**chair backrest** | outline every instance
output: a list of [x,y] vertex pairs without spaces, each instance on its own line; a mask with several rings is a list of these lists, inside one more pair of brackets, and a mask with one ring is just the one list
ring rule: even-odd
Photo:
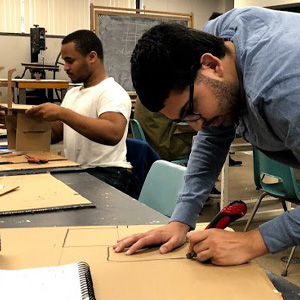
[[167,216],[171,216],[175,207],[177,200],[179,191],[183,185],[184,179],[184,175],[186,168],[180,165],[175,164],[164,160],[156,160],[151,167],[150,171],[149,171],[143,186],[138,200],[143,203],[161,213]]
[[[253,151],[254,171],[255,181],[258,182],[262,189],[272,195],[283,198],[292,202],[298,202],[300,198],[300,193],[294,173],[293,169],[289,166],[274,160],[270,158],[254,147],[253,146]],[[278,182],[268,182],[263,180],[265,176],[269,176],[278,179]]]
[[142,128],[139,123],[136,119],[131,119],[129,120],[129,124],[132,134],[133,138],[136,139],[144,141],[146,141],[146,139]]

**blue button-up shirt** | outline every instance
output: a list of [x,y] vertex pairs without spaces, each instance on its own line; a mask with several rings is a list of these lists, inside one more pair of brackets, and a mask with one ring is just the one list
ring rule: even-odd
[[[277,160],[298,167],[300,166],[300,35],[299,27],[300,21],[300,14],[281,12],[254,7],[248,7],[239,9],[235,9],[206,24],[203,29],[204,31],[230,40],[235,44],[236,66],[240,83],[240,107],[237,131],[249,142]],[[203,128],[194,139],[193,145],[185,177],[185,184],[181,191],[171,220],[184,222],[194,229],[196,221],[205,201],[219,174],[235,134],[236,126],[226,127],[221,126],[217,128]],[[275,252],[296,244],[300,244],[300,206],[292,211],[284,214],[264,224],[259,227],[269,251]]]

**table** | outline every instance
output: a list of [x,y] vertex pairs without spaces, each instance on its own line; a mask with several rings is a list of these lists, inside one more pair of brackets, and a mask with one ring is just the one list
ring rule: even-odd
[[[45,79],[41,80],[29,79],[12,79],[12,87],[18,89],[19,99],[19,104],[26,104],[26,89],[59,89],[61,92],[61,99],[63,99],[69,87],[69,81],[63,80],[51,80]],[[0,79],[0,86],[7,87],[7,79]]]
[[30,214],[24,214],[0,217],[0,223],[2,228],[24,227],[38,227],[61,226],[83,226],[106,225],[133,225],[156,224],[168,224],[169,218],[161,214],[149,207],[128,196],[120,191],[85,172],[72,172],[54,173],[51,174],[66,184],[96,205],[96,208],[69,209],[64,211],[45,212]]
[[[91,201],[96,204],[96,208],[87,208],[83,209],[48,212],[7,216],[1,216],[0,223],[2,228],[27,228],[31,227],[74,226],[121,225],[167,224],[170,219],[163,215],[132,198],[85,172],[54,172],[51,174],[66,184]],[[291,284],[285,280],[269,272],[268,276],[278,290],[283,292],[284,299],[300,299],[300,298],[290,298],[290,296],[297,297],[299,294],[299,288]]]

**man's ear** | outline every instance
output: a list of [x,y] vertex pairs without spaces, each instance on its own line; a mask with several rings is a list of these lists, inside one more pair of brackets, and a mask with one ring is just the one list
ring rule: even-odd
[[97,60],[98,56],[96,52],[95,51],[91,51],[88,55],[89,57],[88,58],[91,63],[95,62]]
[[206,73],[207,72],[212,73],[212,72],[216,75],[220,77],[223,77],[223,73],[224,73],[222,61],[218,58],[210,53],[205,53],[201,56],[200,60],[201,66],[201,70]]

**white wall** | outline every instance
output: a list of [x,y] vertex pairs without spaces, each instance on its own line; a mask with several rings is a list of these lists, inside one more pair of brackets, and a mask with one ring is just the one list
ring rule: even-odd
[[[30,36],[14,36],[0,35],[0,65],[6,68],[0,72],[0,78],[6,78],[8,77],[7,73],[9,69],[15,69],[17,70],[13,73],[13,77],[20,76],[22,75],[25,69],[20,63],[30,63],[31,59],[30,54]],[[48,48],[44,53],[45,60],[45,64],[53,64],[55,61],[60,50],[62,38],[46,38],[46,45]],[[60,66],[60,71],[56,73],[56,79],[70,80],[66,74],[63,69],[63,66]],[[0,87],[1,93],[5,103],[6,102],[7,96],[7,88],[4,87]],[[47,71],[46,74],[46,78],[51,79],[53,78],[53,72]],[[27,70],[25,74],[24,78],[31,78],[31,73]],[[39,54],[39,61],[41,57]]]
[[[31,59],[30,54],[30,36],[16,36],[0,35],[0,65],[6,68],[1,72],[0,77],[3,78],[7,78],[7,70],[15,68],[17,69],[13,76],[14,77],[18,75],[21,76],[25,68],[20,63],[30,63]],[[45,64],[54,64],[55,61],[60,50],[62,38],[52,38],[46,37],[46,45],[48,49],[43,52],[45,59]],[[63,66],[60,66],[60,71],[56,73],[56,79],[69,79],[63,70]],[[28,70],[23,78],[31,78],[30,72]],[[47,78],[52,78],[53,72],[47,72]],[[41,60],[41,53],[39,56],[39,60]]]
[[143,2],[146,10],[155,10],[159,11],[176,12],[187,13],[194,12],[194,27],[197,29],[201,29],[208,19],[213,12],[218,12],[222,13],[233,8],[233,0],[173,0],[144,0]]
[[[146,10],[151,10],[188,13],[193,12],[195,22],[194,27],[200,30],[212,13],[217,12],[223,13],[233,7],[233,0],[144,0],[143,3]],[[13,77],[22,75],[24,68],[21,64],[22,62],[26,63],[30,62],[30,36],[18,36],[0,35],[0,66],[4,66],[5,68],[0,74],[0,78],[7,78],[7,72],[9,69],[16,68],[17,70],[13,75]],[[44,51],[45,63],[50,64],[54,63],[60,50],[62,37],[60,38],[51,38],[46,36],[46,45],[48,49]],[[93,5],[102,6],[110,6],[132,7],[134,2],[133,0],[89,0],[95,4]],[[68,80],[68,78],[64,71],[62,66],[60,66],[60,72],[56,73],[56,78]],[[47,78],[52,78],[53,72],[47,72]],[[30,78],[31,76],[28,70],[24,78]],[[6,88],[1,88],[4,95],[6,92]],[[41,59],[41,55],[39,55],[39,59]]]
[[234,7],[253,6],[267,7],[271,6],[282,5],[296,4],[300,2],[299,1],[281,0],[234,0]]

